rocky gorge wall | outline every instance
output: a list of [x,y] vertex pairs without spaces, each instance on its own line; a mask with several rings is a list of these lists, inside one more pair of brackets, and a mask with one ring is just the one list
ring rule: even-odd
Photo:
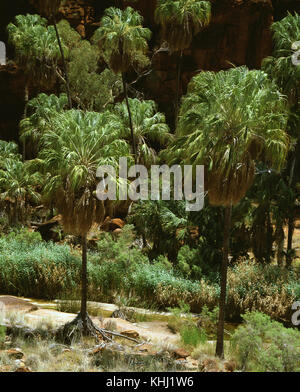
[[[201,70],[211,70],[216,71],[228,68],[233,64],[237,66],[246,65],[250,68],[259,68],[263,58],[271,54],[272,50],[272,39],[270,29],[272,22],[280,19],[285,16],[287,12],[300,12],[300,0],[211,0],[212,6],[212,17],[210,25],[194,38],[191,48],[184,52],[182,71],[183,93],[192,76]],[[24,80],[22,71],[9,61],[7,66],[0,66],[0,101],[1,107],[0,138],[8,140],[17,140],[18,130],[18,124],[24,108]],[[176,85],[176,54],[171,56],[166,52],[161,52],[153,57],[153,71],[147,76],[142,78],[135,87],[142,91],[145,99],[153,99],[158,102],[160,110],[165,112],[168,119],[172,120],[173,107]],[[60,10],[61,17],[66,18],[77,31],[84,37],[89,38],[98,26],[104,10],[112,5],[119,6],[123,0],[67,0],[65,5]],[[0,41],[7,43],[6,25],[13,20],[15,15],[39,12],[35,0],[0,0]],[[138,0],[138,2],[126,3],[140,11],[144,18],[144,25],[148,27],[154,32],[150,45],[151,49],[159,49],[160,41],[159,31],[154,21],[154,12],[156,5],[156,0]],[[8,59],[13,59],[13,50],[8,44],[7,51]],[[30,95],[35,95],[33,90]]]

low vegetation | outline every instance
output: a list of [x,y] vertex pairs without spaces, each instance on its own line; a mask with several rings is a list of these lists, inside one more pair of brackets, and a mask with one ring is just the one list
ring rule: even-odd
[[[197,313],[215,310],[213,318],[217,319],[216,308],[218,304],[219,287],[216,281],[205,278],[194,280],[185,278],[180,271],[159,259],[151,262],[137,246],[131,246],[134,239],[132,226],[127,225],[117,240],[112,235],[103,233],[102,238],[97,245],[97,251],[89,251],[88,276],[89,274],[88,297],[90,301],[107,302],[114,302],[121,297],[125,300],[127,306],[148,307],[155,309],[165,310],[169,307],[178,309],[184,301],[192,312]],[[6,268],[0,268],[0,291],[7,294],[48,299],[66,299],[75,300],[80,298],[79,288],[80,276],[80,252],[67,245],[61,245],[42,241],[38,233],[21,230],[0,238],[0,265]],[[289,321],[291,316],[291,305],[300,295],[299,271],[282,269],[275,265],[262,265],[251,261],[238,263],[229,269],[227,320],[240,321],[240,315],[249,310],[258,310],[280,321]]]

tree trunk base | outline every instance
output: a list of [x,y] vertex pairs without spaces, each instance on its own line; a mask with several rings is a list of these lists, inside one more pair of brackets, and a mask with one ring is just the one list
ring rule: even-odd
[[66,324],[57,330],[56,335],[56,339],[61,342],[65,344],[70,344],[75,341],[80,341],[84,336],[88,337],[92,337],[97,340],[101,340],[112,341],[111,337],[109,337],[109,332],[104,331],[103,329],[99,328],[95,325],[87,313],[84,318],[80,312],[74,320]]

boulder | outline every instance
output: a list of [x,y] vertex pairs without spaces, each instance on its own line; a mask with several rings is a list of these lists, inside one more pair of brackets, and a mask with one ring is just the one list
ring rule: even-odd
[[172,355],[174,357],[177,359],[184,359],[190,356],[190,353],[185,350],[186,349],[180,348],[176,348],[178,349],[173,350]]
[[21,349],[17,348],[14,348],[6,350],[3,352],[9,357],[18,360],[22,359],[24,356],[24,354]]
[[135,339],[139,338],[139,333],[137,331],[133,330],[124,330],[126,331],[122,331],[121,334],[131,338]]

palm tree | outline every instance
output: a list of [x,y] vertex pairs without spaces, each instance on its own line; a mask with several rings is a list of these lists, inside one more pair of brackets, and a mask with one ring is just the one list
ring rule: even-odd
[[18,151],[18,147],[16,143],[12,142],[7,142],[3,140],[0,140],[0,168],[4,168],[3,167],[4,162],[8,159],[15,159],[20,160],[20,156]]
[[38,203],[40,199],[40,194],[38,191],[41,185],[42,178],[39,173],[32,173],[28,168],[27,162],[23,163],[19,158],[18,153],[13,156],[9,156],[2,162],[0,172],[0,201],[7,213],[11,225],[16,225],[20,223],[24,224],[27,218],[30,214],[28,213],[33,203]]
[[[137,163],[141,163],[148,166],[155,162],[156,153],[154,147],[165,147],[172,138],[168,126],[165,121],[165,116],[161,113],[157,111],[157,107],[154,101],[141,101],[135,98],[136,99],[128,99],[130,106],[132,122],[135,131],[134,136],[134,143],[136,147],[136,159]],[[115,105],[113,112],[117,115],[121,122],[120,127],[123,136],[126,140],[130,140],[130,122],[126,103],[122,102]]]
[[[10,42],[14,45],[16,54],[16,61],[23,70],[25,75],[25,85],[24,96],[25,106],[23,118],[27,118],[27,105],[29,98],[29,85],[37,83],[41,84],[45,83],[49,84],[49,81],[53,81],[54,73],[53,71],[60,55],[56,41],[54,29],[50,27],[46,28],[47,20],[37,15],[33,15],[27,14],[26,16],[22,15],[15,16],[15,24],[10,23],[7,27]],[[23,157],[25,160],[25,143],[23,146]]]
[[131,66],[138,69],[144,68],[148,61],[146,55],[148,48],[147,42],[151,37],[151,30],[142,27],[143,19],[141,15],[128,6],[124,11],[111,7],[105,10],[103,18],[101,20],[101,26],[95,33],[93,40],[98,43],[103,53],[103,56],[109,67],[116,74],[121,73],[128,114],[131,133],[131,138],[133,153],[136,159],[137,156],[134,135],[134,130],[128,96],[127,85],[125,75],[128,70]]
[[272,24],[271,29],[273,33],[274,48],[273,55],[263,60],[262,67],[278,85],[282,92],[287,95],[290,109],[289,133],[292,138],[292,146],[288,163],[288,169],[289,173],[285,176],[287,184],[294,195],[292,202],[288,204],[288,231],[286,259],[286,265],[290,266],[292,259],[292,241],[294,229],[294,206],[297,195],[296,186],[299,161],[300,141],[300,134],[299,130],[300,120],[300,107],[299,103],[300,91],[299,87],[300,77],[300,67],[293,64],[293,57],[298,47],[294,44],[300,41],[300,16],[296,13],[293,15],[289,13],[286,17],[279,21]]
[[29,101],[27,106],[28,110],[31,114],[20,122],[20,140],[25,143],[26,139],[31,141],[35,152],[37,153],[39,146],[42,134],[46,131],[50,121],[52,117],[56,115],[58,112],[62,112],[68,104],[68,99],[66,94],[61,94],[58,98],[55,94],[48,95],[41,93],[36,97]]
[[107,164],[117,166],[119,157],[130,157],[129,146],[125,141],[120,139],[120,132],[113,122],[109,122],[107,113],[83,112],[76,110],[58,113],[51,119],[49,130],[42,135],[42,147],[38,160],[42,165],[43,170],[51,175],[48,181],[45,185],[43,193],[46,202],[54,204],[61,215],[63,228],[67,232],[81,237],[82,245],[82,282],[81,311],[73,323],[84,333],[94,333],[95,329],[87,313],[87,234],[93,223],[103,221],[105,214],[105,207],[104,202],[99,201],[96,196],[96,188],[97,184],[96,173],[99,166]]
[[199,33],[203,28],[209,24],[211,15],[211,5],[209,1],[195,0],[159,0],[157,6],[155,13],[156,22],[162,27],[162,38],[168,43],[169,47],[170,53],[179,52],[179,55],[177,67],[177,86],[176,91],[175,114],[177,119],[179,107],[179,94],[183,51],[189,48],[192,42],[193,37]]
[[69,79],[66,64],[65,55],[64,50],[65,52],[64,46],[61,41],[59,32],[57,27],[56,18],[57,15],[62,2],[62,0],[38,0],[38,5],[40,12],[48,16],[53,23],[57,40],[59,47],[61,55],[63,70],[65,77],[65,81],[68,99],[69,109],[72,109],[72,103],[70,87]]
[[288,148],[288,137],[285,131],[287,120],[286,101],[277,89],[276,85],[269,80],[266,74],[260,71],[249,71],[245,66],[215,73],[211,72],[203,72],[194,77],[188,88],[188,93],[182,103],[178,125],[176,132],[177,139],[174,145],[170,150],[171,157],[177,158],[181,156],[184,163],[203,164],[206,170],[206,188],[211,206],[225,206],[223,248],[220,282],[221,289],[220,293],[219,314],[217,337],[216,356],[224,357],[223,345],[227,276],[232,206],[236,205],[245,195],[254,180],[256,162],[260,161],[279,170],[284,163]]

